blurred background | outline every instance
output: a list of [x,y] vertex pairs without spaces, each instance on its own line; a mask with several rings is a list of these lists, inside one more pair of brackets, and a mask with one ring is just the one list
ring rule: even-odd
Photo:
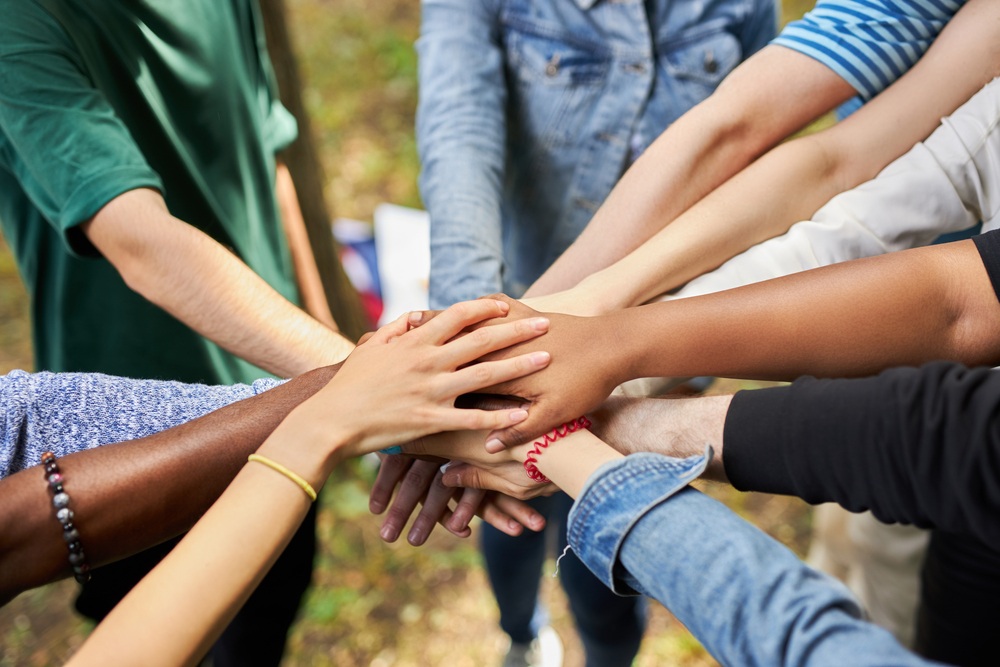
[[[499,664],[505,644],[474,538],[462,541],[440,531],[422,548],[383,543],[378,534],[380,519],[367,513],[367,497],[374,470],[360,462],[342,470],[326,485],[319,522],[320,550],[313,586],[291,638],[285,665],[404,666],[471,666]],[[412,128],[417,96],[415,41],[418,33],[420,5],[416,0],[284,0],[289,36],[302,79],[302,93],[324,178],[321,188],[334,217],[361,221],[362,237],[378,205],[386,202],[419,209],[421,205],[416,183],[419,168]],[[66,581],[25,593],[0,610],[0,666],[62,664],[90,629],[70,610],[76,584]],[[810,517],[807,507],[798,500],[743,493],[712,483],[702,487],[801,554],[807,545]],[[27,298],[6,244],[0,236],[0,373],[32,367]],[[716,664],[697,643],[661,606],[653,605],[650,627],[636,666],[671,665],[696,666]],[[553,613],[553,624],[566,643],[566,665],[582,665],[582,654],[557,580],[547,577],[543,585]],[[814,4],[811,0],[782,0],[784,22],[798,17]],[[753,383],[722,380],[711,388],[716,392],[755,387]]]

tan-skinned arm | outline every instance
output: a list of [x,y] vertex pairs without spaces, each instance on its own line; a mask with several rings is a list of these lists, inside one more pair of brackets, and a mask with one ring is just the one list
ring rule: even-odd
[[[972,0],[956,15],[917,65],[879,96],[843,122],[817,134],[794,140],[775,148],[721,186],[724,180],[748,164],[724,153],[725,178],[720,178],[713,163],[691,160],[673,174],[667,169],[689,154],[681,131],[709,137],[719,134],[703,127],[688,128],[685,122],[709,118],[709,109],[696,108],[672,126],[625,176],[578,241],[527,294],[534,297],[560,288],[548,275],[574,273],[582,283],[572,292],[536,303],[541,307],[579,314],[595,314],[645,302],[709,270],[756,243],[786,231],[795,222],[808,218],[834,195],[867,180],[935,129],[941,118],[955,110],[1000,71],[1000,6],[987,0]],[[798,59],[809,57],[772,45],[736,69],[707,103],[722,103],[739,118],[758,111],[754,103],[747,105],[744,99],[758,99],[771,111],[762,118],[787,133],[795,130],[790,121],[822,101],[840,102],[836,95],[810,97],[813,91],[796,88],[800,77],[813,77],[820,90],[841,90],[846,83],[816,61],[811,68],[793,68]],[[639,244],[615,240],[616,234],[632,241],[636,228],[648,231],[649,241],[613,265],[602,260],[611,253],[621,257]],[[747,141],[769,142],[758,153],[783,138],[767,129]],[[710,177],[717,183],[707,188],[698,185]],[[586,278],[594,269],[605,269]]]
[[[489,448],[516,444],[597,407],[619,383],[639,377],[715,375],[729,377],[788,380],[806,374],[821,376],[860,376],[898,365],[916,365],[939,358],[972,365],[991,365],[1000,361],[1000,304],[973,241],[962,241],[843,263],[709,295],[631,308],[594,319],[552,315],[544,348],[552,353],[551,367],[535,376],[490,389],[531,400],[529,419],[515,429],[506,429]],[[515,316],[535,313],[524,305],[513,307]]]
[[230,251],[201,231],[170,214],[161,195],[150,189],[136,189],[117,196],[81,227],[94,246],[110,261],[130,288],[220,346],[268,371],[283,376],[297,375],[310,369],[343,360],[354,345],[283,298]]
[[275,191],[283,226],[294,266],[297,283],[304,310],[315,319],[335,331],[339,331],[329,306],[319,271],[309,239],[296,189],[289,168],[280,160],[276,166]]

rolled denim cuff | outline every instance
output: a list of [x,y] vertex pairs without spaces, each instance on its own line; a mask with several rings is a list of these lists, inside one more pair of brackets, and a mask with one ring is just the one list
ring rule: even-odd
[[650,510],[670,498],[702,474],[713,456],[712,447],[707,447],[704,455],[680,459],[649,453],[639,453],[605,464],[591,476],[570,512],[568,527],[568,542],[577,555],[598,578],[613,591],[621,595],[638,594],[623,579],[624,572],[618,565],[618,555],[627,536],[634,525]]

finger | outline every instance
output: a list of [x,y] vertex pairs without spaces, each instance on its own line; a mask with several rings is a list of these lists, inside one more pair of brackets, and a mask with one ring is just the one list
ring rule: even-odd
[[[446,524],[446,528],[453,533],[468,530],[469,524],[476,515],[486,496],[486,492],[480,489],[471,489],[467,488],[461,490],[461,495]],[[445,487],[453,491],[450,487]]]
[[475,410],[445,407],[441,408],[436,419],[437,427],[444,431],[452,431],[465,430],[490,432],[516,424],[528,418],[528,412],[522,408],[517,408],[502,410]]
[[421,340],[427,341],[440,345],[454,337],[466,327],[484,320],[505,316],[510,307],[506,302],[487,298],[454,304],[414,331],[421,336]]
[[373,333],[369,340],[373,343],[387,343],[390,339],[398,337],[407,332],[409,328],[407,318],[408,314],[403,314],[391,322],[381,327]]
[[371,331],[363,334],[358,341],[357,345],[361,345],[368,341],[375,335],[375,331]]
[[443,520],[444,515],[448,512],[448,504],[454,493],[454,489],[445,486],[440,482],[441,476],[440,470],[436,473],[423,501],[421,509],[414,521],[407,536],[407,542],[413,546],[420,546],[424,544],[439,520]]
[[457,367],[473,362],[486,354],[506,348],[518,343],[533,339],[547,332],[550,324],[549,319],[544,317],[530,317],[481,328],[451,340],[441,348],[444,353],[443,361]]
[[[544,516],[524,501],[501,493],[495,493],[491,498],[491,503],[499,510],[521,525],[533,531],[538,532],[544,529],[546,522]],[[557,491],[555,484],[539,485],[552,487],[543,495],[549,495]]]
[[453,464],[448,467],[441,482],[447,486],[473,488],[496,491],[518,499],[525,500],[541,495],[548,490],[542,485],[530,480],[519,465],[510,470],[516,477],[516,481],[512,481],[508,475],[503,475],[467,464]]
[[551,355],[545,351],[535,351],[507,359],[482,362],[457,370],[441,379],[443,390],[450,396],[457,396],[482,390],[513,379],[520,378],[546,368],[551,362]]
[[515,537],[520,535],[523,531],[523,526],[515,520],[505,513],[498,509],[495,505],[485,504],[482,509],[481,514],[482,519],[498,530],[510,536]]
[[387,542],[393,542],[398,538],[414,510],[424,497],[439,468],[438,464],[431,462],[418,460],[413,462],[403,478],[395,498],[387,514],[380,531],[381,538]]
[[424,310],[420,311],[412,311],[408,314],[407,321],[410,329],[419,327],[428,322],[443,311],[438,310]]
[[392,456],[380,455],[380,464],[377,475],[370,492],[369,509],[373,514],[381,514],[389,504],[397,485],[413,463],[413,459],[407,456],[396,455]]
[[532,403],[528,418],[516,424],[494,430],[487,434],[485,448],[488,453],[497,453],[506,448],[525,443],[576,417],[561,414],[557,409],[551,409],[548,402],[540,400]]

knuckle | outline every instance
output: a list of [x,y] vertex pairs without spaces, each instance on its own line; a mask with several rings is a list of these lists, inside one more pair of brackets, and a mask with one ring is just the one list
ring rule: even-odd
[[471,338],[471,342],[478,348],[488,347],[492,342],[494,334],[491,327],[483,327],[485,328],[480,328],[468,334]]
[[484,363],[480,363],[471,367],[474,379],[480,383],[486,383],[491,381],[494,376],[492,368],[489,364]]

